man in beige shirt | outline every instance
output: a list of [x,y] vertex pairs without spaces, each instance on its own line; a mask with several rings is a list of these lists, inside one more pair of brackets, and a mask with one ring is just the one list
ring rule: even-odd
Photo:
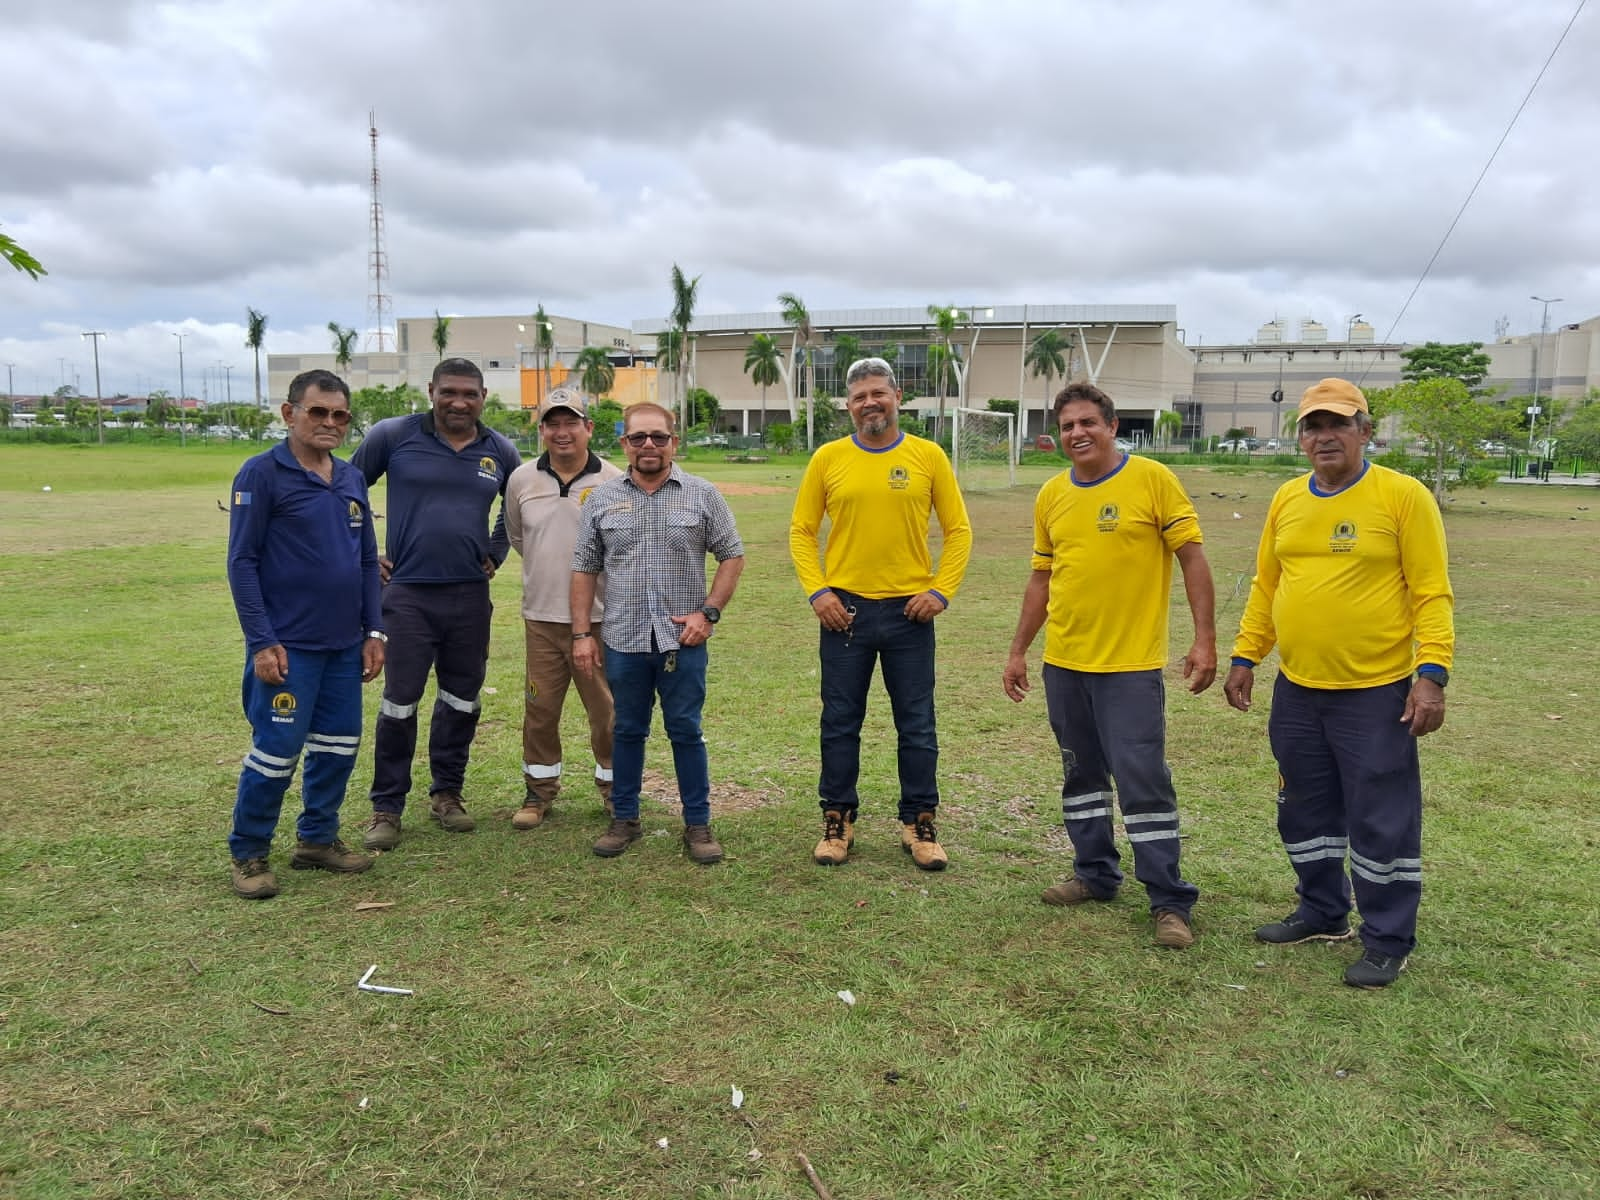
[[[514,471],[507,484],[505,507],[506,529],[512,545],[522,558],[523,604],[526,644],[526,682],[523,739],[525,800],[511,822],[518,830],[537,828],[551,812],[563,772],[560,721],[569,683],[574,684],[588,714],[596,783],[609,816],[611,809],[613,702],[604,672],[574,673],[570,589],[572,561],[582,505],[596,486],[622,475],[620,469],[589,451],[594,426],[583,395],[566,387],[557,387],[548,394],[537,413],[544,454]],[[587,627],[599,634],[604,612],[604,584],[599,583]]]

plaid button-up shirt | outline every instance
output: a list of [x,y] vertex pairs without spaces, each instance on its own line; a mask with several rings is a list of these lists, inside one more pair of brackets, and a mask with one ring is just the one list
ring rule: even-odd
[[706,554],[719,561],[743,557],[744,551],[729,505],[713,485],[672,465],[668,479],[653,493],[647,493],[634,482],[630,472],[593,490],[584,504],[573,560],[573,571],[604,575],[606,607],[603,635],[607,647],[625,653],[677,650],[680,627],[670,619],[699,611],[707,600]]

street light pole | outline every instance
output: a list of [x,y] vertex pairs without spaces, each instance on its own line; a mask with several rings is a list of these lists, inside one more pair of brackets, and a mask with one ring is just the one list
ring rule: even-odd
[[178,400],[178,421],[180,428],[180,447],[186,446],[186,435],[184,417],[184,406],[186,387],[185,380],[183,343],[186,335],[182,332],[175,332],[171,335],[178,339],[178,350],[180,373],[180,394]]
[[93,344],[96,387],[96,414],[97,436],[99,444],[104,445],[103,419],[101,399],[101,382],[98,355],[98,345],[99,339],[108,335],[102,331],[87,331],[82,333],[81,337],[91,339]]
[[1548,312],[1551,304],[1563,302],[1563,298],[1553,298],[1547,299],[1532,295],[1531,299],[1543,305],[1539,341],[1534,346],[1534,385],[1533,404],[1528,408],[1529,424],[1529,437],[1528,446],[1530,459],[1532,457],[1534,439],[1538,417],[1542,411],[1539,403],[1540,389],[1540,360],[1543,343],[1548,331]]

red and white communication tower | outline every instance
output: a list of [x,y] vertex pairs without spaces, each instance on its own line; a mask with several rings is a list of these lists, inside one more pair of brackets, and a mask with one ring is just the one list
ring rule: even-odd
[[390,329],[392,322],[392,301],[387,292],[389,271],[385,240],[383,210],[380,191],[380,175],[378,157],[378,132],[375,110],[369,112],[369,132],[371,147],[371,244],[369,252],[369,273],[370,289],[367,306],[369,327],[366,336],[366,349],[381,352],[395,347],[395,336]]

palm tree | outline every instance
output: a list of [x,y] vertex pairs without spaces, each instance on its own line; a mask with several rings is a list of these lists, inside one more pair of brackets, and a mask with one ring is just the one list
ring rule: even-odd
[[268,316],[252,308],[247,307],[247,336],[245,345],[254,351],[255,367],[255,384],[256,406],[258,410],[263,408],[260,365],[260,352],[264,342],[264,337],[268,322]]
[[615,381],[615,370],[604,347],[586,346],[576,355],[573,368],[579,373],[582,390],[600,399],[609,393]]
[[[946,377],[956,358],[953,345],[953,333],[963,313],[953,305],[928,305],[927,312],[934,322],[938,338],[944,349],[945,369],[938,372],[938,412],[935,430],[935,440],[942,438],[945,422]],[[929,360],[931,365],[934,357],[930,346]]]
[[675,262],[670,277],[673,299],[669,320],[678,337],[677,355],[678,399],[684,410],[682,417],[683,426],[687,429],[688,375],[692,351],[688,331],[692,322],[700,275],[688,280]]
[[1181,432],[1183,421],[1182,416],[1173,409],[1164,409],[1155,415],[1154,426],[1157,436],[1161,439],[1163,446],[1170,446],[1172,439]]
[[797,364],[797,354],[802,347],[806,350],[807,378],[807,450],[814,450],[814,429],[815,365],[810,349],[813,336],[811,317],[802,300],[793,293],[785,292],[777,296],[783,321],[793,329],[788,379],[791,398],[790,410],[791,420],[796,417],[793,383],[793,372]]
[[335,321],[330,321],[327,328],[333,337],[336,363],[341,373],[347,373],[353,358],[353,349],[358,336],[356,329],[342,327]]
[[541,398],[549,391],[554,344],[553,323],[549,321],[541,302],[534,315],[535,329],[536,369],[542,361],[542,382],[538,393]]
[[959,351],[953,347],[948,347],[941,343],[932,343],[927,349],[927,374],[929,382],[936,388],[936,393],[941,399],[940,417],[942,421],[943,413],[942,402],[955,375],[954,365]]
[[452,318],[441,316],[436,308],[432,336],[432,341],[438,353],[439,359],[442,361],[448,348],[450,335],[449,330]]
[[[1065,351],[1069,351],[1070,342],[1066,341],[1056,329],[1048,329],[1038,335],[1029,345],[1024,357],[1024,362],[1035,378],[1043,377],[1045,382],[1042,430],[1048,432],[1048,415],[1051,405],[1051,381],[1055,375],[1065,376],[1068,368]],[[1026,426],[1025,406],[1019,404],[1022,427]]]
[[761,429],[764,435],[766,426],[766,401],[767,387],[782,380],[781,363],[781,352],[776,342],[766,333],[757,333],[747,351],[744,361],[744,370],[761,389]]
[[839,377],[839,385],[842,391],[848,391],[845,387],[845,379],[849,366],[862,357],[861,339],[856,335],[846,333],[835,335],[833,349],[834,363],[837,368]]

